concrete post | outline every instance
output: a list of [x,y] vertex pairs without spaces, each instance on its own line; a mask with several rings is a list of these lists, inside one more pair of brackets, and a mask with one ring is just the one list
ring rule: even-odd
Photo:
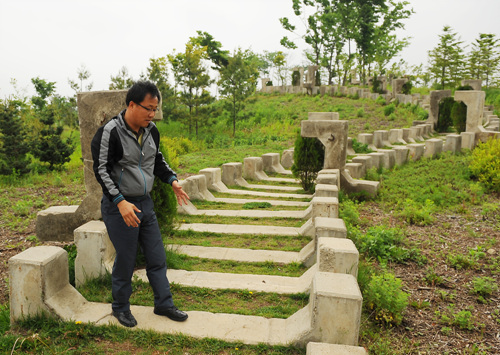
[[314,197],[311,202],[312,210],[311,218],[314,221],[316,217],[338,218],[338,210],[339,208],[338,203],[338,199],[336,198],[318,197]]
[[317,217],[314,219],[315,235],[316,238],[347,238],[347,231],[345,223],[342,219],[338,218],[321,217]]
[[454,154],[460,153],[461,151],[461,143],[462,139],[461,135],[457,134],[451,134],[446,136],[446,141],[443,148],[443,151],[450,151]]
[[281,165],[286,169],[290,169],[293,165],[294,161],[293,158],[294,154],[294,150],[293,148],[291,149],[284,150],[281,159]]
[[416,131],[409,129],[411,128],[403,128],[403,140],[406,142],[411,143],[415,143],[415,137],[416,139],[415,132]]
[[377,150],[377,147],[372,143],[374,143],[373,138],[374,135],[372,134],[365,133],[362,133],[358,134],[358,142],[368,145],[368,148],[372,150]]
[[405,146],[396,146],[393,148],[396,154],[395,159],[395,164],[398,166],[400,166],[407,162],[409,154],[409,148]]
[[420,159],[421,159],[424,154],[425,148],[425,144],[420,144],[414,143],[416,144],[408,144],[407,146],[409,149],[409,159],[413,160],[411,161],[416,161]]
[[473,132],[463,132],[460,134],[462,138],[462,149],[467,149],[471,150],[474,149],[475,145],[475,133]]
[[323,238],[318,238],[317,257],[317,263],[319,266],[319,272],[325,272],[349,274],[357,278],[358,271],[359,253],[354,244],[350,239],[330,238],[321,237]]
[[317,197],[326,197],[330,198],[335,197],[333,198],[338,198],[338,195],[339,191],[337,185],[329,184],[316,184],[315,188],[315,192],[314,196]]
[[284,172],[285,174],[285,170],[283,167],[280,163],[280,158],[279,153],[266,153],[261,156],[263,163],[263,168],[264,172],[279,173],[283,174]]
[[434,138],[436,139],[430,139],[425,142],[425,146],[424,157],[428,157],[432,158],[436,157],[440,154],[441,154],[443,147],[443,141],[440,139]]
[[227,186],[222,182],[222,175],[221,168],[207,168],[200,170],[199,173],[205,176],[208,190],[219,192],[227,192],[228,190]]
[[364,169],[364,175],[362,176],[366,175],[366,172],[373,167],[373,160],[372,156],[366,155],[361,155],[359,156],[353,157],[352,160],[353,163],[359,163],[363,165],[364,166],[363,171]]
[[434,91],[430,91],[430,102],[429,115],[428,120],[427,118],[428,123],[432,124],[433,130],[436,126],[438,121],[439,111],[439,103],[443,98],[447,97],[451,97],[451,90],[438,90]]
[[227,163],[222,165],[222,182],[227,186],[236,186],[234,185],[243,186],[248,186],[249,184],[242,178],[243,164],[241,163]]
[[360,163],[348,163],[345,165],[345,169],[347,169],[352,177],[355,179],[363,178],[366,174],[366,172],[364,168],[364,165]]
[[243,176],[245,179],[258,180],[264,180],[268,178],[267,174],[263,171],[263,161],[261,157],[248,157],[244,158],[243,169]]

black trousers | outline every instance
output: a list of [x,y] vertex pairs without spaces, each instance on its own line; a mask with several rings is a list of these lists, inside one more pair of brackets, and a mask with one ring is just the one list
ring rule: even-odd
[[101,202],[102,216],[111,241],[116,251],[116,255],[112,273],[112,294],[113,298],[112,309],[117,312],[128,311],[130,307],[129,299],[132,293],[131,281],[136,260],[137,248],[139,243],[145,256],[147,276],[154,293],[154,301],[155,307],[162,308],[173,307],[173,302],[169,282],[166,275],[167,268],[165,251],[152,200],[149,196],[141,200],[128,201],[134,203],[141,212],[136,213],[141,222],[138,227],[127,227],[116,205],[104,196]]

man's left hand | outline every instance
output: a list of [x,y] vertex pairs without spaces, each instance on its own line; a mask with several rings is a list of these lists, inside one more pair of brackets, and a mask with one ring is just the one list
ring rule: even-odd
[[175,181],[172,183],[172,187],[178,201],[179,205],[185,204],[186,206],[188,203],[189,197],[185,191],[183,191],[182,186],[177,182],[179,181]]

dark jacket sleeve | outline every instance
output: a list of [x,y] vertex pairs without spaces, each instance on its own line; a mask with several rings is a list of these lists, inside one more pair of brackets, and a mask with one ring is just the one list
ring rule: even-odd
[[123,155],[123,150],[118,141],[119,139],[116,133],[116,128],[111,130],[105,130],[105,126],[101,126],[98,130],[92,140],[91,145],[91,149],[93,161],[93,170],[96,178],[102,188],[104,195],[111,201],[117,204],[124,199],[124,198],[120,191],[118,186],[111,176],[111,172],[115,163],[121,159],[121,155]]
[[160,150],[160,135],[158,130],[155,125],[152,129],[151,133],[155,144],[157,149],[155,159],[154,175],[160,178],[164,182],[170,184],[177,180],[177,174],[173,171],[165,160],[163,155]]

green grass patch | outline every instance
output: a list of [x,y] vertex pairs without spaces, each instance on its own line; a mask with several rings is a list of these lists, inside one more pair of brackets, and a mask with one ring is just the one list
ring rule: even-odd
[[304,220],[295,218],[269,217],[271,218],[253,217],[232,217],[220,216],[190,215],[182,215],[177,218],[177,223],[195,223],[218,224],[227,224],[250,225],[264,225],[273,226],[296,227],[301,227],[305,222]]
[[175,231],[173,234],[166,237],[166,241],[170,244],[192,245],[210,247],[242,248],[258,250],[270,250],[291,251],[298,252],[311,241],[310,237],[304,236],[274,236],[270,237],[265,235],[227,234],[221,234],[209,232]]
[[[215,313],[225,313],[258,316],[269,318],[287,318],[308,304],[309,294],[296,294],[284,295],[273,293],[256,292],[249,290],[238,290],[230,289],[216,290],[205,288],[188,287],[172,283],[171,290],[177,307],[185,311],[203,311]],[[88,301],[108,303],[112,301],[111,296],[111,278],[109,276],[90,281],[78,289]],[[134,305],[154,307],[154,295],[149,283],[136,279],[132,282],[133,292],[129,302]]]
[[304,206],[292,206],[274,205],[274,206],[269,203],[263,202],[251,202],[243,204],[237,204],[221,202],[214,201],[198,200],[190,200],[198,209],[206,210],[204,209],[217,210],[230,210],[253,209],[275,211],[285,210],[296,211],[304,210],[307,208]]
[[248,194],[237,194],[217,192],[212,192],[213,196],[217,198],[223,198],[246,199],[251,199],[260,200],[264,198],[267,200],[278,200],[289,201],[306,202],[310,202],[311,198],[304,197],[304,198],[283,197],[267,196],[257,196]]

